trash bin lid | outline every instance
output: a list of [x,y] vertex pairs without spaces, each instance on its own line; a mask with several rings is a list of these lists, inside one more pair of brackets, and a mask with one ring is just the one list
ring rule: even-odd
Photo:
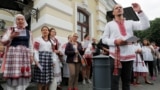
[[101,54],[100,55],[94,56],[93,55],[93,59],[96,58],[109,58],[110,56],[105,55]]

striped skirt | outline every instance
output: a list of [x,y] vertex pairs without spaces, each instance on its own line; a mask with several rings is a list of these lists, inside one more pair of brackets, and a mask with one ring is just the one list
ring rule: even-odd
[[53,76],[53,65],[52,56],[52,52],[43,51],[39,51],[39,64],[44,68],[41,70],[36,66],[35,65],[34,72],[33,81],[38,83],[45,84],[50,84],[52,80]]

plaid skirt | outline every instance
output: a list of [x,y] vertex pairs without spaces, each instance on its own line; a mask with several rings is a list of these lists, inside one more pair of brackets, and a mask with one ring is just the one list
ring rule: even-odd
[[11,78],[16,79],[22,77],[27,77],[25,78],[31,77],[31,62],[30,58],[31,54],[30,49],[24,46],[20,46],[14,47],[10,46],[8,49],[8,50],[5,57],[6,57],[5,60],[6,58],[5,64],[4,75],[3,73],[4,78]]
[[52,52],[43,51],[39,51],[39,63],[43,68],[42,72],[37,66],[35,66],[34,71],[33,81],[37,83],[46,84],[50,84],[52,80],[53,76],[53,65],[52,56]]

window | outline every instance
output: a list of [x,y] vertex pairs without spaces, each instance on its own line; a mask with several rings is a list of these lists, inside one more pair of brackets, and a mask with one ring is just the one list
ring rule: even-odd
[[79,41],[82,41],[85,34],[89,34],[89,18],[88,14],[87,14],[83,11],[79,9],[77,11],[77,32],[79,36]]

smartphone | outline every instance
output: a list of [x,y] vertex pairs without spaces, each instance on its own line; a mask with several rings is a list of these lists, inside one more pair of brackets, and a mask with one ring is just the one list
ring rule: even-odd
[[14,27],[14,32],[21,32],[21,30],[18,30],[18,29]]

